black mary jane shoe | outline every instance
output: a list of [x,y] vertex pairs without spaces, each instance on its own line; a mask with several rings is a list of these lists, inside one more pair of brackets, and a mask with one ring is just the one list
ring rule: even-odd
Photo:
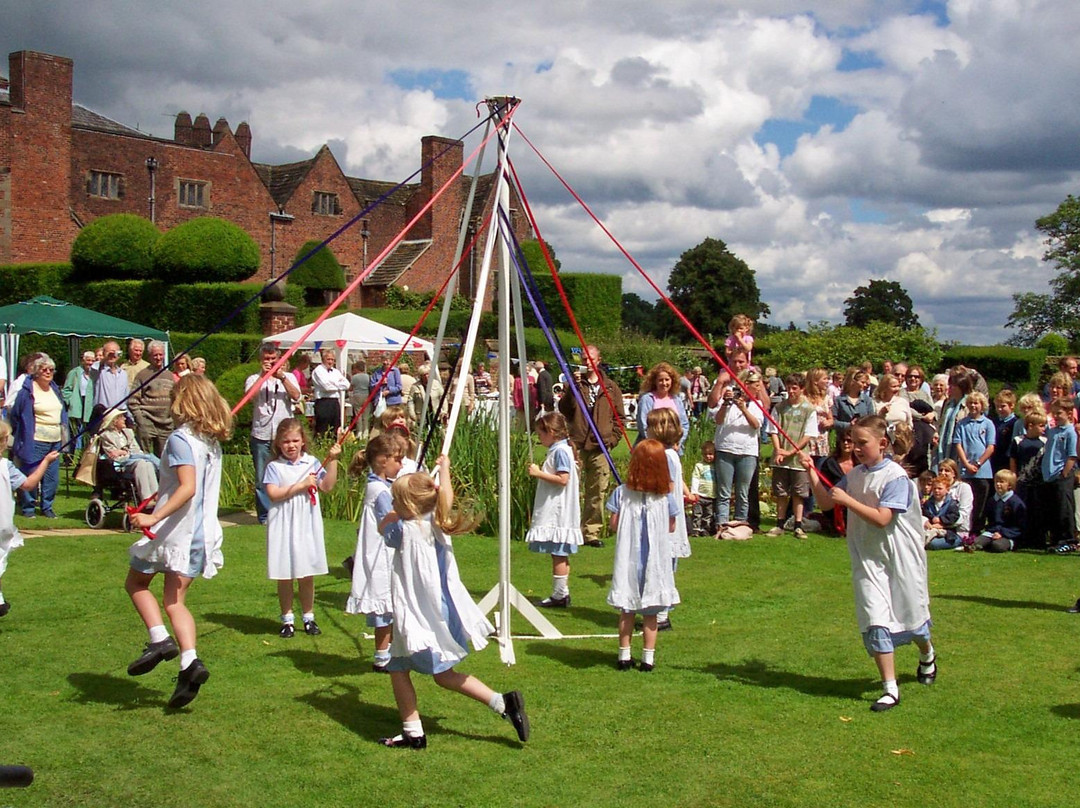
[[400,735],[389,738],[379,738],[378,743],[386,747],[391,748],[426,749],[427,745],[426,734],[418,736],[408,736]]

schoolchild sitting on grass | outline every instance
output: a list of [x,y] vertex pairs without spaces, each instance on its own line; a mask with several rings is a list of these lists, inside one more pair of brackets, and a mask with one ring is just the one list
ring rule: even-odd
[[997,472],[994,477],[995,495],[986,502],[986,527],[975,539],[975,548],[997,553],[1012,551],[1022,535],[1027,516],[1025,503],[1015,493],[1016,475],[1006,469]]

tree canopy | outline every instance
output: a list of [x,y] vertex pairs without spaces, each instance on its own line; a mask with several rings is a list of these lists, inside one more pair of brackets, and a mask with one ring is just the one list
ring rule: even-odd
[[[761,301],[754,271],[742,260],[732,253],[724,242],[718,239],[706,238],[703,242],[683,253],[673,269],[668,281],[669,297],[703,335],[712,335],[715,342],[726,336],[728,323],[735,314],[744,314],[755,320],[769,313],[769,307]],[[657,305],[657,319],[666,335],[685,334],[685,326],[677,320],[661,300]]]
[[1028,292],[1013,294],[1014,310],[1005,325],[1017,332],[1008,342],[1024,346],[1036,345],[1045,334],[1059,333],[1075,345],[1080,339],[1080,200],[1069,194],[1053,213],[1035,220],[1035,227],[1046,236],[1045,243],[1048,248],[1043,256],[1043,261],[1052,263],[1060,271],[1050,282],[1050,294]]
[[894,325],[905,330],[919,327],[918,316],[914,313],[912,300],[906,290],[897,281],[870,280],[866,286],[857,287],[851,296],[845,300],[845,325],[864,328],[871,322],[881,322]]

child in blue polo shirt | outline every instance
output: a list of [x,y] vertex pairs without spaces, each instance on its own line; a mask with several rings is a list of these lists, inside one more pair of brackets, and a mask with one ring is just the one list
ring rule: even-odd
[[973,494],[972,533],[979,534],[985,524],[984,508],[990,492],[993,473],[989,460],[994,453],[997,435],[994,425],[985,415],[989,405],[986,396],[976,391],[968,394],[966,401],[968,415],[957,424],[953,440],[956,450],[961,479],[969,484]]
[[1049,408],[1056,425],[1046,430],[1046,442],[1041,465],[1042,483],[1040,487],[1039,502],[1049,537],[1049,544],[1056,552],[1063,553],[1075,551],[1074,532],[1074,514],[1073,473],[1077,460],[1077,436],[1072,420],[1074,409],[1074,400],[1065,396],[1052,401]]

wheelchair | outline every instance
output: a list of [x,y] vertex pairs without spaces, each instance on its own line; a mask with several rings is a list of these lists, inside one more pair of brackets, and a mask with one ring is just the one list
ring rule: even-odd
[[94,530],[102,527],[107,515],[117,510],[123,510],[122,526],[125,532],[130,532],[131,528],[127,506],[137,505],[139,501],[132,473],[117,471],[109,457],[99,456],[96,463],[96,482],[91,498],[86,507],[84,517],[87,525]]

